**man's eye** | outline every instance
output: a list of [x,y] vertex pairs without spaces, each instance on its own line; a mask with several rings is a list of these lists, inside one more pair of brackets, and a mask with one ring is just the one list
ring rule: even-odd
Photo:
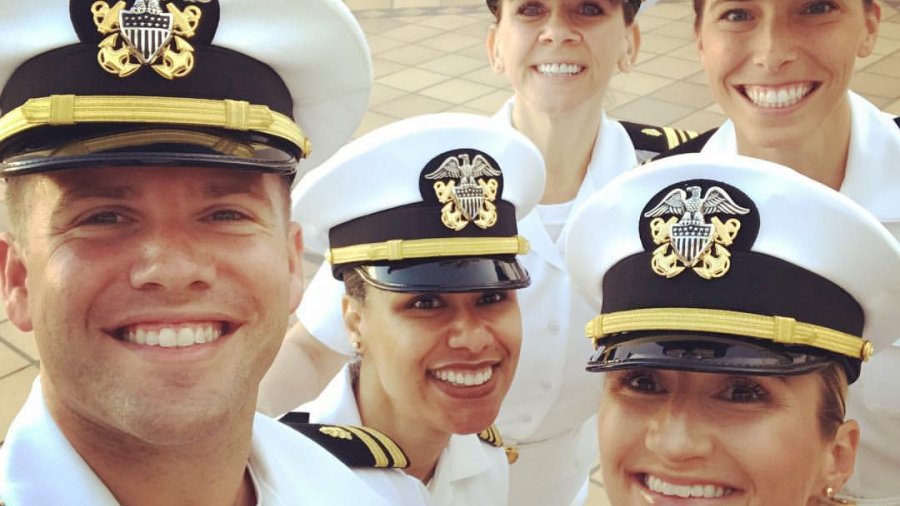
[[217,210],[209,215],[209,221],[223,221],[227,222],[232,221],[239,221],[246,220],[248,216],[240,212],[233,210]]
[[98,212],[90,215],[79,223],[85,225],[113,225],[123,223],[127,220],[121,214],[113,211],[104,211],[102,212]]

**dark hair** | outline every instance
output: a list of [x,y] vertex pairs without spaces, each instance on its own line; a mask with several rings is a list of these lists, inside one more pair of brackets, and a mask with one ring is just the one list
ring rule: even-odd
[[[703,9],[705,4],[705,0],[693,0],[693,6],[695,14],[695,18],[694,25],[695,31],[699,29],[702,19]],[[872,8],[873,2],[875,0],[863,0],[863,4],[868,11]]]
[[[633,0],[616,0],[622,7],[626,25],[629,26],[633,23],[640,4]],[[494,13],[496,21],[499,22],[501,18],[503,0],[488,0],[488,5],[492,12]]]
[[366,289],[366,284],[361,274],[356,269],[348,269],[343,272],[343,280],[345,287],[345,291],[347,295],[361,303],[365,301]]
[[822,384],[818,417],[820,432],[824,439],[830,439],[834,437],[838,428],[844,421],[846,410],[846,399],[848,384],[844,367],[834,361],[826,368],[817,373],[821,380]]

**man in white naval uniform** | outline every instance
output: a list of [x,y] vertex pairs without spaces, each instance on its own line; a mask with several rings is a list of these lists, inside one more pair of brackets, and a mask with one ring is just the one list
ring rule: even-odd
[[[289,189],[299,165],[323,159],[350,136],[364,111],[371,83],[371,65],[362,32],[340,0],[194,1],[149,2],[144,9],[130,10],[127,2],[38,2],[0,4],[0,171],[6,182],[11,231],[0,239],[0,287],[9,319],[22,331],[33,331],[41,360],[40,376],[0,450],[0,497],[9,506],[76,505],[256,505],[413,504],[402,491],[387,501],[329,453],[288,427],[254,412],[259,381],[273,359],[302,292],[300,227],[289,219]],[[311,158],[310,142],[316,143],[318,159]]]

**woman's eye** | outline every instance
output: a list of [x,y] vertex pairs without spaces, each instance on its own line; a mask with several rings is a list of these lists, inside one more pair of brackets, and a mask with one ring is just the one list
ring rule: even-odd
[[543,14],[545,11],[544,7],[542,4],[535,2],[528,2],[519,6],[517,12],[519,15],[531,17],[532,16],[537,16]]
[[414,299],[410,305],[412,308],[419,309],[434,309],[440,307],[442,304],[439,298],[431,296],[421,296]]
[[763,387],[756,383],[745,379],[741,379],[733,382],[721,395],[724,400],[736,403],[749,403],[765,401],[768,397],[768,393]]
[[724,12],[720,18],[720,19],[731,22],[740,22],[747,21],[751,19],[751,17],[748,11],[743,9],[734,9]]
[[825,1],[820,2],[816,2],[811,4],[804,9],[804,13],[809,14],[826,14],[838,9],[837,7],[833,2]]
[[478,300],[478,304],[481,305],[494,304],[502,301],[507,298],[506,294],[501,292],[489,292],[483,294]]
[[663,393],[664,390],[654,376],[644,371],[635,371],[623,377],[621,381],[624,386],[635,392],[647,394],[656,394]]
[[579,5],[579,14],[587,16],[598,16],[604,14],[604,9],[599,5],[595,3],[586,2]]

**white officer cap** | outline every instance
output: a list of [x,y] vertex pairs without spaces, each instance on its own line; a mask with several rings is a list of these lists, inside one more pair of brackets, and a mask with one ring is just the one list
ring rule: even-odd
[[765,161],[737,156],[719,161],[702,155],[681,155],[654,162],[614,180],[585,204],[573,221],[567,245],[567,264],[573,282],[601,314],[586,326],[598,349],[587,368],[596,371],[641,367],[750,374],[795,374],[811,371],[836,361],[844,366],[852,383],[858,376],[861,362],[900,336],[900,246],[875,217],[844,196],[788,168]]
[[341,0],[72,0],[68,1],[0,2],[0,84],[3,88],[0,103],[0,170],[3,176],[90,165],[179,164],[218,166],[293,174],[301,157],[300,169],[309,169],[328,157],[353,134],[366,107],[372,79],[371,64],[363,32]]
[[543,193],[544,167],[540,152],[528,139],[514,129],[488,117],[455,113],[444,113],[407,118],[371,132],[347,145],[321,166],[307,174],[294,189],[294,217],[303,224],[305,244],[315,252],[325,251],[339,280],[347,269],[365,266],[363,277],[377,286],[388,290],[453,292],[495,288],[518,288],[528,284],[528,275],[514,258],[527,250],[527,241],[518,235],[516,223],[535,206]]

